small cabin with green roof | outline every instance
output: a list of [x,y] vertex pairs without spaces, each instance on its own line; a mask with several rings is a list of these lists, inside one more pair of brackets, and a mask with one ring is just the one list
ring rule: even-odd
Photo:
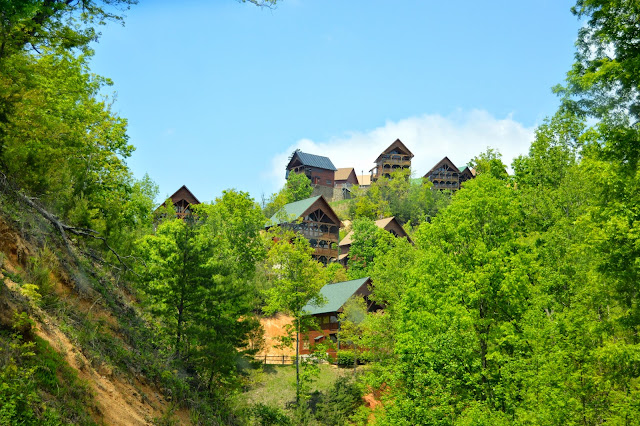
[[320,292],[326,302],[320,306],[312,304],[307,304],[303,309],[307,314],[316,318],[320,329],[318,330],[311,330],[306,336],[300,336],[300,343],[299,350],[301,355],[310,354],[312,346],[315,344],[330,341],[335,344],[335,348],[331,348],[328,352],[331,356],[336,356],[336,349],[340,348],[339,332],[340,328],[340,324],[338,318],[338,314],[342,312],[344,304],[353,296],[359,296],[364,297],[370,310],[373,310],[376,306],[367,300],[371,292],[371,279],[367,277],[360,279],[324,285]]
[[338,257],[339,229],[343,225],[337,215],[323,196],[317,196],[287,204],[270,219],[267,228],[274,226],[285,226],[303,235],[314,249],[314,258],[325,265],[336,261]]

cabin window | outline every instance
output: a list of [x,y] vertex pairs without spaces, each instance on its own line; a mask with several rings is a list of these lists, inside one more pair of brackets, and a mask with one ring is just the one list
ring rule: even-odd
[[310,343],[308,341],[304,341],[306,342],[303,342],[303,349],[305,350],[309,350],[310,348]]
[[330,323],[336,323],[338,322],[337,317],[338,316],[333,315],[332,314],[329,318]]
[[326,182],[327,185],[331,185],[331,180],[327,179]]

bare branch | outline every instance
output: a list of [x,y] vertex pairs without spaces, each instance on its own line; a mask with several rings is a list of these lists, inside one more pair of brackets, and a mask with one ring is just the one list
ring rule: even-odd
[[0,171],[0,187],[13,193],[15,197],[37,212],[52,224],[61,236],[67,249],[72,253],[67,233],[79,236],[100,240],[104,245],[117,259],[120,264],[128,271],[135,273],[124,261],[121,255],[107,243],[106,239],[93,229],[74,227],[63,223],[54,215],[35,202],[35,199],[27,196],[12,186],[6,176]]

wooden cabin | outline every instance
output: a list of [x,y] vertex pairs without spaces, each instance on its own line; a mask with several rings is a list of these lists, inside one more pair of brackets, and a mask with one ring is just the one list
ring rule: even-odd
[[452,163],[448,157],[444,157],[441,161],[436,164],[424,177],[429,179],[432,183],[434,189],[455,191],[459,189],[462,183],[475,177],[475,171],[469,167],[459,168]]
[[[400,223],[393,216],[375,221],[376,226],[379,228],[389,232],[396,237],[405,237],[411,243],[411,239]],[[338,259],[342,265],[347,266],[350,248],[353,241],[353,231],[351,231],[340,241],[339,245],[340,253]]]
[[340,168],[336,170],[334,177],[334,185],[337,187],[345,186],[345,185],[349,187],[353,185],[358,185],[358,179],[356,174],[354,168]]
[[338,315],[343,311],[343,307],[352,296],[363,296],[367,302],[368,311],[373,311],[379,307],[368,300],[371,290],[371,279],[368,277],[365,278],[326,285],[319,291],[326,301],[323,305],[319,306],[308,304],[302,309],[309,315],[316,319],[319,326],[319,330],[312,330],[303,336],[299,336],[299,350],[301,355],[310,354],[312,347],[316,344],[330,341],[334,343],[333,347],[328,351],[329,355],[335,358],[336,350],[341,348],[340,338],[339,334],[340,326]]
[[[340,168],[335,172],[334,179],[335,188],[342,191],[338,199],[350,199],[352,195],[351,191],[354,186],[358,187],[358,179],[356,174],[354,168]],[[338,196],[334,193],[334,199]]]
[[463,169],[464,168],[460,168],[461,171],[460,176],[460,185],[461,187],[462,183],[468,180],[472,179],[476,177],[476,173],[474,169],[470,168],[468,166]]
[[410,169],[411,165],[411,160],[414,156],[408,148],[397,138],[392,144],[379,155],[375,161],[376,166],[370,170],[371,176],[371,180],[375,181],[381,177],[385,177],[390,178],[393,172],[404,169]]
[[305,153],[299,150],[295,150],[292,154],[289,159],[286,169],[286,176],[288,179],[289,173],[303,173],[308,177],[313,185],[330,187],[334,188],[334,176],[337,169],[328,157]]
[[[303,235],[314,249],[314,258],[325,265],[338,260],[339,229],[342,225],[341,221],[323,196],[317,196],[294,202],[286,205],[270,219],[267,228],[278,225],[286,226]],[[297,222],[299,218],[303,220]]]
[[[176,211],[176,217],[181,218],[185,217],[191,213],[190,206],[200,204],[200,202],[190,190],[184,185],[169,197]],[[160,207],[165,207],[164,201]]]

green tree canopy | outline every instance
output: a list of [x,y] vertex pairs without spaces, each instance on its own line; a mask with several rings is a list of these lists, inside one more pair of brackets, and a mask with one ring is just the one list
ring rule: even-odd
[[305,332],[313,325],[308,322],[303,307],[310,302],[320,306],[325,302],[319,292],[327,281],[323,266],[312,258],[313,249],[304,237],[282,227],[272,227],[269,232],[269,236],[272,243],[269,249],[266,261],[268,278],[271,287],[266,290],[266,305],[263,309],[268,314],[283,312],[293,317],[293,332],[296,336],[291,339],[291,343],[295,344],[296,354],[296,404],[300,402],[300,367],[298,354],[300,334]]
[[473,158],[469,163],[469,167],[473,168],[477,174],[489,174],[498,179],[506,179],[508,175],[506,169],[506,165],[501,160],[502,155],[495,149],[488,147],[486,151]]
[[272,194],[264,208],[264,214],[268,219],[281,209],[284,205],[311,197],[313,192],[313,188],[309,179],[305,174],[299,173],[289,173],[286,184],[278,193]]
[[555,89],[564,96],[564,105],[574,112],[595,117],[603,117],[621,112],[628,113],[637,121],[640,116],[640,45],[638,41],[638,24],[640,17],[640,5],[634,0],[578,0],[572,10],[577,17],[586,21],[578,33],[576,60],[568,74],[566,86]]
[[449,201],[449,194],[441,191],[431,191],[432,183],[426,179],[411,179],[410,170],[400,170],[392,173],[391,178],[381,177],[368,188],[354,190],[355,199],[350,204],[349,213],[352,218],[368,218],[374,220],[389,216],[393,216],[402,223],[410,222],[412,225],[416,225],[435,216],[439,210],[445,207]]
[[256,288],[253,280],[257,263],[266,257],[260,234],[264,221],[260,208],[246,193],[226,191],[213,205],[204,204],[193,206],[194,214],[183,219],[168,219],[158,225],[156,232],[141,239],[138,248],[139,256],[145,261],[140,266],[143,281],[142,286],[149,308],[160,320],[160,325],[172,350],[184,364],[192,366],[207,375],[209,387],[217,380],[232,382],[236,372],[236,357],[249,348],[249,338],[259,325],[252,314],[256,309]]
[[352,243],[349,250],[348,271],[348,275],[352,280],[369,276],[375,262],[376,257],[388,251],[395,244],[395,238],[391,233],[379,228],[371,219],[361,218],[354,221],[352,227],[353,234],[352,239]]
[[90,42],[95,41],[99,34],[95,26],[103,25],[108,21],[123,21],[123,14],[132,4],[136,4],[138,0],[0,0],[0,9],[2,13],[2,19],[0,27],[0,63],[7,57],[28,49],[39,51],[43,49],[74,49],[87,50]]

